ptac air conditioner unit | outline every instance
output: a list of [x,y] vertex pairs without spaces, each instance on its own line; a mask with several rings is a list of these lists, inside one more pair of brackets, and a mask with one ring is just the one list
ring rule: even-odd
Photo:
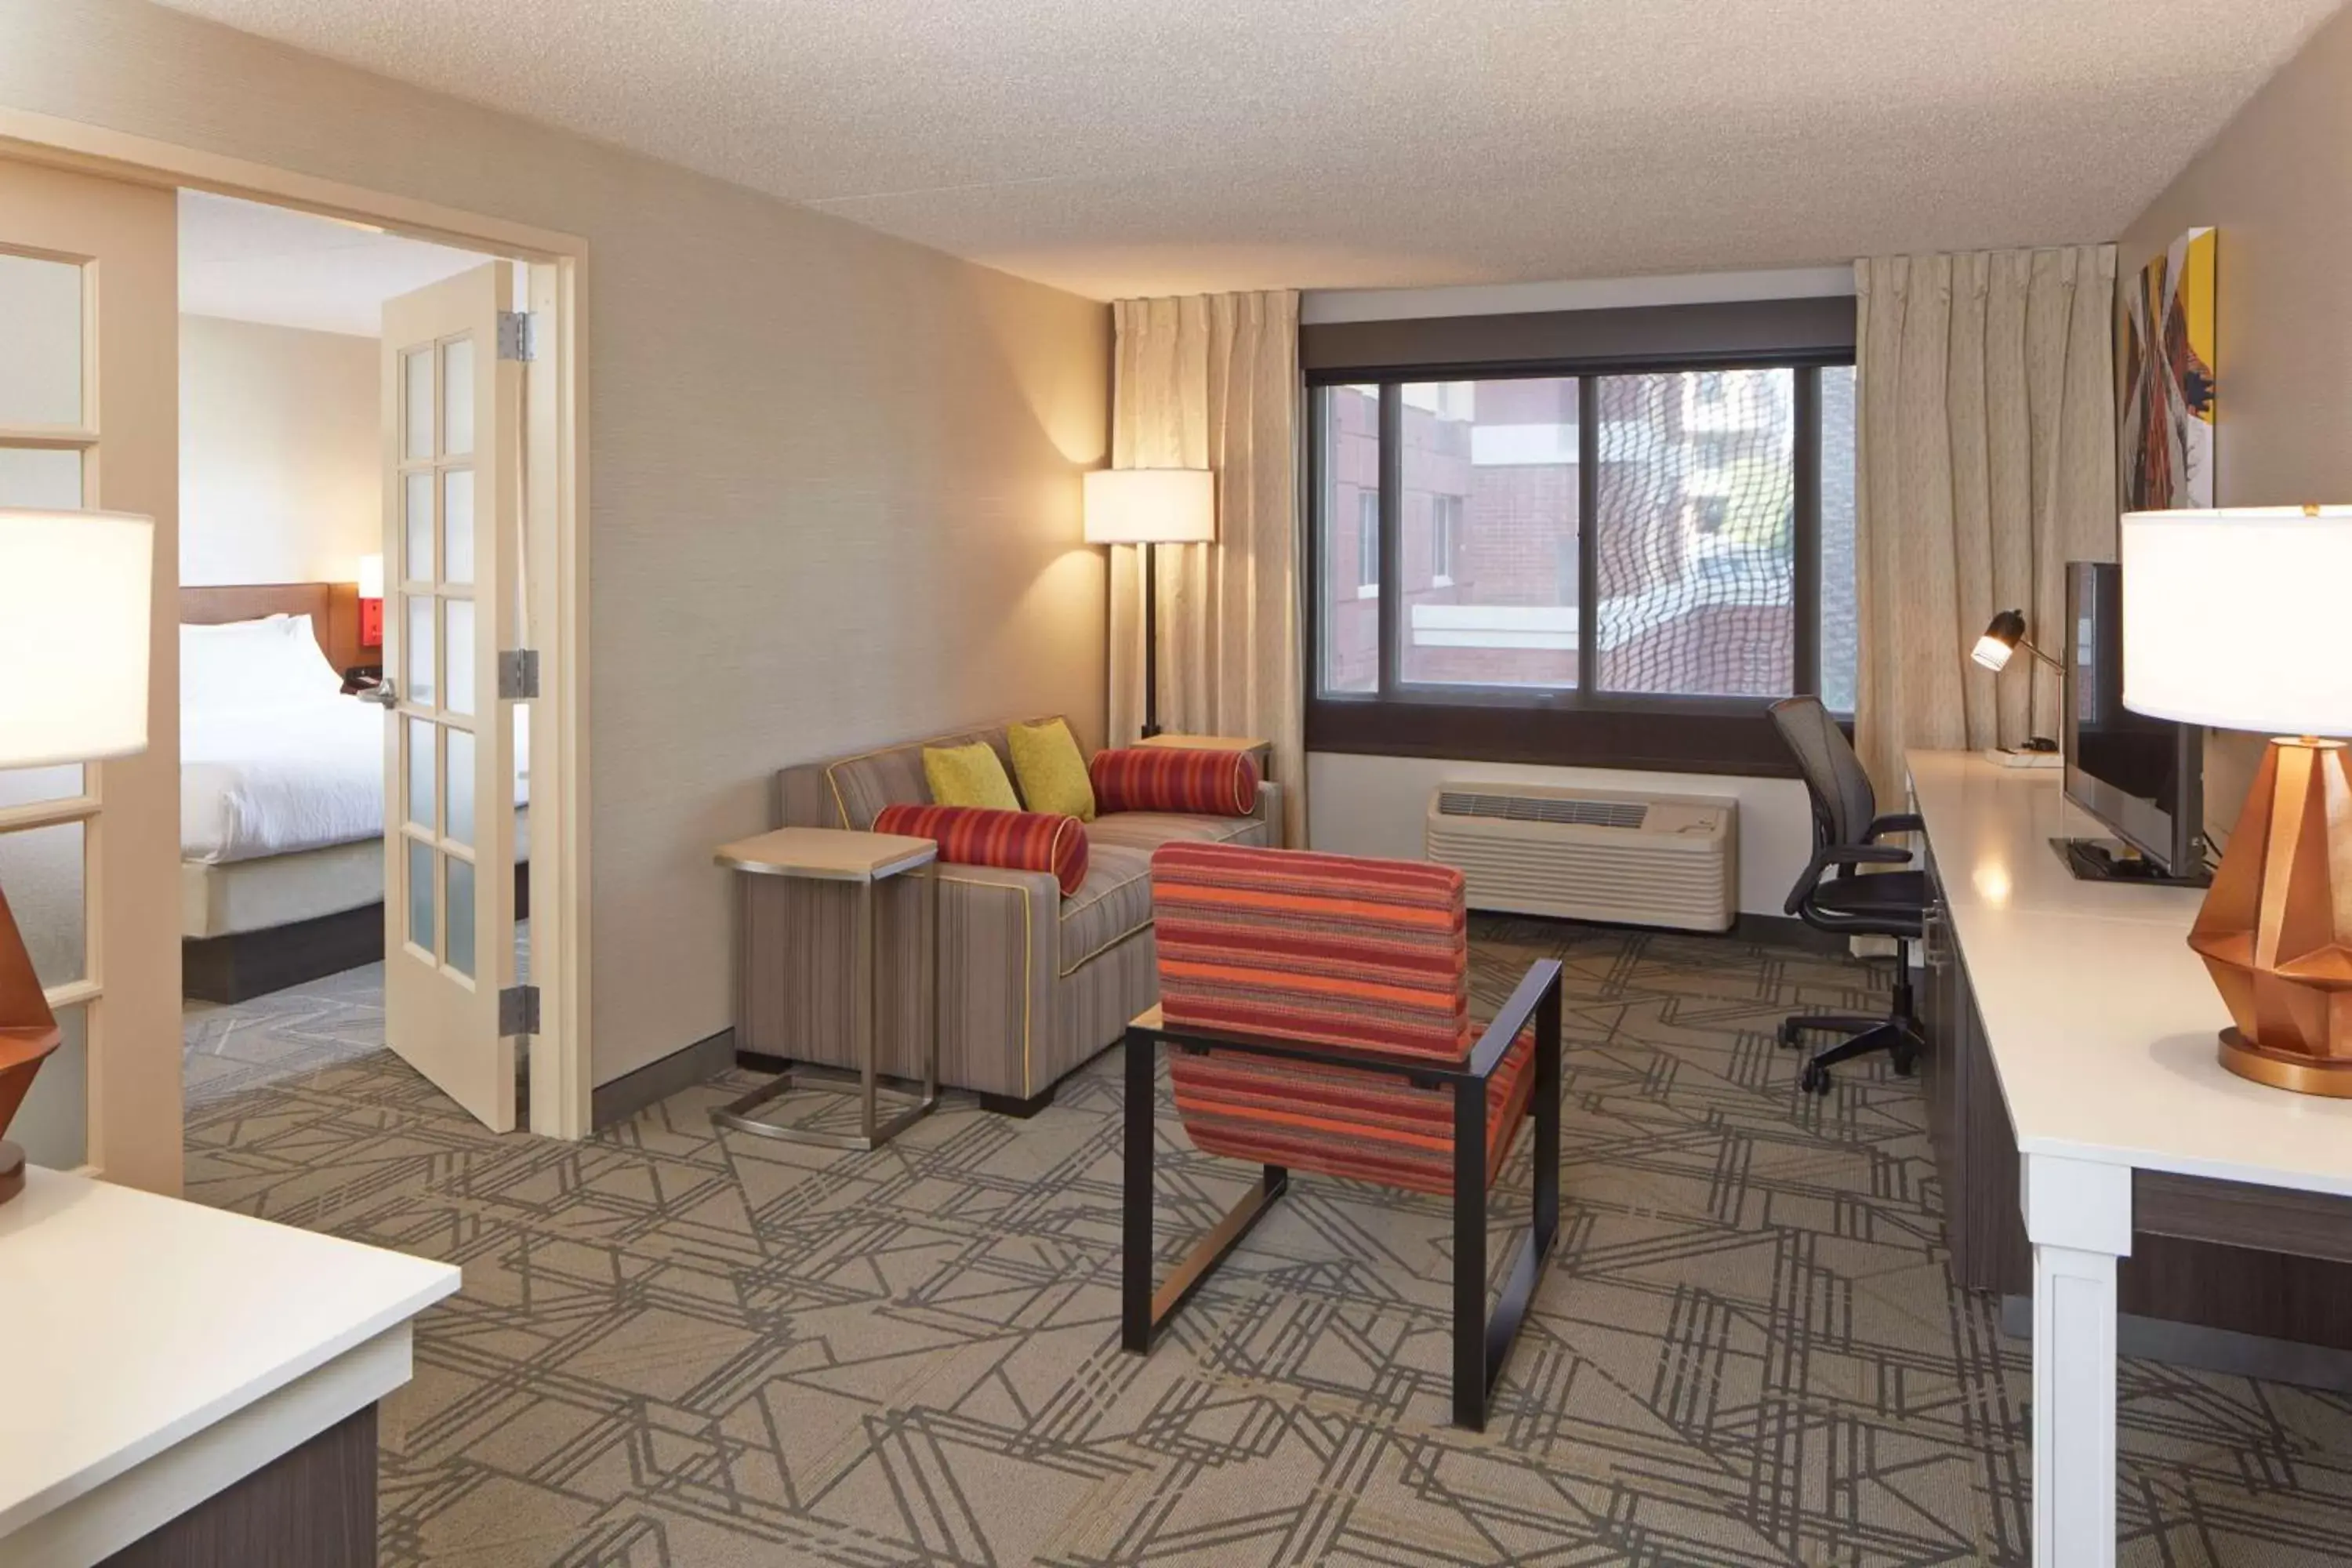
[[1737,802],[1727,798],[1596,791],[1517,784],[1448,783],[1433,792],[1425,820],[1427,858],[1463,871],[1470,908],[1567,919],[1719,931],[1731,928],[1738,911]]

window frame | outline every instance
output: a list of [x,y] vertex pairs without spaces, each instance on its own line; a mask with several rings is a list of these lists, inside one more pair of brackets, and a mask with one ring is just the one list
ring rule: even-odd
[[[1794,372],[1792,686],[1798,692],[1820,689],[1822,371],[1856,363],[1850,347],[1752,353],[1675,353],[1640,357],[1331,368],[1307,371],[1306,472],[1308,501],[1305,724],[1307,751],[1790,778],[1799,773],[1768,717],[1771,699],[1596,690],[1600,651],[1592,639],[1580,639],[1575,686],[1539,689],[1406,682],[1402,678],[1402,386],[1411,382],[1573,378],[1579,381],[1579,517],[1576,543],[1580,605],[1597,604],[1599,445],[1598,382],[1608,377],[1767,369]],[[1379,386],[1381,559],[1378,679],[1370,691],[1325,691],[1326,545],[1327,387]]]

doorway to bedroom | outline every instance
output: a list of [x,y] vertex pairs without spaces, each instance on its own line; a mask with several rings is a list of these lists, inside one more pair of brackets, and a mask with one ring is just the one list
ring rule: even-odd
[[[530,729],[528,684],[504,681],[499,649],[529,646],[529,533],[514,497],[521,478],[520,375],[500,383],[486,360],[527,353],[527,342],[490,342],[508,322],[530,323],[530,273],[503,258],[231,196],[179,191],[181,900],[186,1113],[192,1142],[243,1135],[208,1121],[207,1108],[229,1093],[298,1082],[370,1096],[400,1089],[450,1099],[497,1131],[516,1125],[516,1057],[502,1027],[435,1013],[444,996],[488,1005],[529,984]],[[510,817],[474,787],[493,768],[511,788]],[[488,330],[470,334],[444,317],[482,302]],[[388,1037],[387,961],[406,1020]],[[504,419],[509,461],[500,468],[493,439]]]

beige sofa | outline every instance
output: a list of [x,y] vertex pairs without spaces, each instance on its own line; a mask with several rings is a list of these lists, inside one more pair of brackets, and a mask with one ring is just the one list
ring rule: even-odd
[[[1049,1102],[1056,1081],[1118,1038],[1127,1023],[1157,1000],[1150,876],[1150,851],[1176,838],[1274,845],[1282,814],[1276,786],[1265,786],[1253,816],[1235,818],[1154,813],[1111,813],[1088,825],[1089,868],[1083,885],[1066,900],[1051,874],[955,864],[940,868],[940,1074],[944,1085],[978,1092],[989,1108],[1027,1115]],[[739,1050],[770,1058],[846,1067],[850,1061],[853,890],[845,885],[757,877],[741,879],[745,892]],[[985,741],[1010,764],[1005,726],[998,724],[781,771],[778,824],[866,829],[885,805],[928,802],[921,748]],[[877,889],[881,999],[875,1026],[879,1071],[919,1078],[929,979],[920,880],[902,878]]]

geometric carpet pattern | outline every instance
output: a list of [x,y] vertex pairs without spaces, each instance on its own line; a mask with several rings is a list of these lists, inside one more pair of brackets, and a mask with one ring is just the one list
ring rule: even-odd
[[[1473,922],[1479,1011],[1491,1011],[1534,957],[1567,965],[1561,1232],[1482,1435],[1447,1426],[1448,1235],[1444,1202],[1303,1174],[1143,1359],[1118,1348],[1121,1079],[1116,1052],[1096,1060],[1032,1121],[988,1116],[960,1098],[871,1155],[713,1132],[707,1111],[751,1080],[739,1075],[684,1093],[580,1144],[485,1132],[383,1047],[378,972],[364,970],[187,1019],[190,1197],[463,1266],[464,1289],[418,1321],[415,1379],[383,1410],[380,1562],[387,1568],[730,1568],[737,1565],[1059,1564],[1671,1565],[2026,1563],[2027,1347],[2000,1336],[1993,1305],[1946,1284],[1938,1198],[1916,1086],[1878,1059],[1841,1068],[1828,1098],[1801,1094],[1773,1027],[1790,1010],[1868,1010],[1881,974],[1852,960],[1731,941],[1482,918]],[[2315,1565],[2352,1561],[2352,1398],[2131,1361],[2122,1368],[2122,1557],[2132,1564]],[[1234,1200],[1253,1173],[1192,1150],[1164,1102],[1159,1119],[1161,1268]],[[1527,1139],[1496,1186],[1494,1257],[1528,1212]],[[793,1095],[793,1114],[845,1121],[845,1096]]]

